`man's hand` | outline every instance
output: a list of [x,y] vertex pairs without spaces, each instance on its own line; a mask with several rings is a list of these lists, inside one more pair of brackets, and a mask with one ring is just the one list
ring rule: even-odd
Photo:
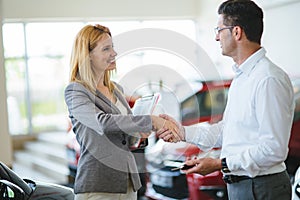
[[189,166],[195,166],[187,170],[181,170],[187,174],[193,173],[197,173],[202,175],[206,175],[216,171],[222,170],[221,159],[207,158],[201,158],[197,159],[194,159],[188,160],[184,163]]

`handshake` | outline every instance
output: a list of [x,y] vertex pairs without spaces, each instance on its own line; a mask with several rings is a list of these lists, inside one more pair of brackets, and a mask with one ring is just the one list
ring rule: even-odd
[[[156,116],[151,116],[152,120],[153,130],[156,131],[157,136],[167,142],[171,142],[175,143],[181,141],[185,141],[186,139],[186,135],[184,127],[170,116],[163,114],[162,115]],[[174,168],[177,169],[183,170],[185,174],[196,173],[203,175],[203,176],[222,169],[222,164],[221,159],[208,157],[200,158],[195,157],[193,158],[189,158],[185,161],[184,165],[178,168]]]
[[184,141],[185,139],[185,131],[182,125],[176,121],[176,120],[169,116],[165,114],[162,114],[158,116],[151,115],[153,130],[155,131],[158,138],[162,139],[167,142],[171,142],[175,143],[180,141]]

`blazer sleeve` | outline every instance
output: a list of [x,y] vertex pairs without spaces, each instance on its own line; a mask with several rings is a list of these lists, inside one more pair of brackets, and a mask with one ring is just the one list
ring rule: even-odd
[[[70,117],[75,119],[76,123],[79,123],[83,125],[92,129],[98,133],[102,135],[111,132],[123,132],[129,134],[133,132],[150,132],[152,128],[151,116],[145,115],[133,116],[132,114],[126,115],[122,115],[116,112],[105,102],[85,88],[82,84],[73,82],[68,85],[65,90],[65,99],[69,112]],[[107,109],[111,109],[111,112],[107,112]]]

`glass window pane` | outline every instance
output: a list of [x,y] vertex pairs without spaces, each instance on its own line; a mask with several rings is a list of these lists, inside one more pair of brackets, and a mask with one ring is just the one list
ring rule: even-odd
[[119,34],[136,29],[140,28],[141,26],[141,22],[137,21],[109,21],[99,22],[95,22],[91,21],[93,22],[89,22],[87,23],[92,25],[99,24],[106,26],[110,29],[111,32],[113,37],[117,36]]
[[23,57],[25,48],[24,37],[23,24],[19,23],[10,23],[8,24],[4,24],[3,27],[3,39],[4,51],[4,55],[6,58],[9,57]]
[[[10,128],[18,126],[19,130],[12,130],[11,133],[27,133],[31,131],[36,132],[56,130],[66,130],[68,123],[68,116],[67,109],[65,104],[63,91],[68,82],[69,74],[69,63],[73,42],[77,33],[86,23],[84,22],[59,22],[47,23],[42,22],[38,23],[7,23],[3,25],[3,30],[5,62],[9,108],[9,113],[15,113],[13,117],[10,115]],[[167,52],[163,52],[154,50],[141,50],[132,52],[118,60],[118,72],[113,78],[117,81],[125,74],[134,69],[143,65],[152,65],[150,64],[169,66],[186,77],[194,73],[184,73],[189,66],[185,61]],[[133,21],[106,21],[101,24],[109,27],[114,36],[136,29],[143,28],[159,28],[173,30],[190,38],[195,40],[195,26],[193,20]],[[89,24],[94,24],[98,22],[89,22]],[[33,128],[33,130],[29,130],[29,126]],[[25,43],[24,35],[27,38]],[[115,44],[118,51],[118,44]],[[27,64],[28,70],[25,69]]]
[[165,29],[170,30],[188,37],[193,40],[196,40],[196,31],[195,24],[193,20],[148,20],[142,22],[142,27],[147,28],[152,28]]
[[29,69],[29,82],[31,94],[30,101],[31,99],[32,114],[33,132],[49,131],[60,130],[66,130],[67,126],[67,120],[68,116],[65,108],[64,99],[64,95],[63,91],[68,77],[68,70],[62,70],[68,67],[65,64],[64,59],[59,57],[57,58],[48,58],[42,57],[40,58],[31,58],[28,63]]
[[[129,73],[132,73],[132,70],[148,65],[159,66],[159,65],[164,66],[174,72],[183,76],[183,78],[190,79],[195,79],[196,74],[194,67],[182,57],[186,55],[179,56],[171,51],[174,49],[169,49],[166,50],[158,48],[152,48],[152,49],[148,47],[136,49],[128,49],[128,52],[119,52],[119,48],[124,49],[124,47],[119,47],[125,43],[120,44],[114,41],[115,49],[119,53],[117,60],[117,73],[113,78],[117,81],[121,79]],[[195,23],[191,20],[144,20],[146,21],[118,22],[110,22],[102,23],[110,28],[114,37],[119,37],[114,33],[120,34],[137,29],[152,28],[168,30],[174,31],[175,38],[181,35],[185,36],[192,41],[196,39]],[[151,72],[147,73],[140,74],[139,77],[152,82],[158,81],[158,80],[151,78]],[[132,93],[132,92],[129,88],[125,88],[125,92]],[[169,81],[163,81],[173,86],[174,84]],[[195,53],[194,57],[196,57],[196,51],[190,50]],[[132,85],[136,85],[136,83],[132,83]],[[160,78],[156,75],[157,79]],[[132,80],[136,82],[136,79]],[[134,40],[131,41],[134,43]],[[166,51],[170,50],[170,52]]]
[[73,41],[78,31],[82,27],[83,23],[29,23],[26,27],[28,42],[28,73],[31,97],[32,121],[33,132],[50,131],[61,130],[65,131],[67,129],[68,121],[68,115],[64,100],[64,89],[68,81],[69,75],[69,63]]
[[8,112],[9,130],[11,134],[23,134],[28,133],[28,127],[29,127],[27,111],[26,100],[25,67],[25,63],[23,59],[12,58],[12,59],[5,59],[6,81],[7,93],[8,97],[7,100],[8,108]]
[[26,26],[26,31],[28,55],[29,57],[38,56],[48,56],[69,55],[70,53],[74,38],[77,33],[82,26],[83,23],[28,23]]

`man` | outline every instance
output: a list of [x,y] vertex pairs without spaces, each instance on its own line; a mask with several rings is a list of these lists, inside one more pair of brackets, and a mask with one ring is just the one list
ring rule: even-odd
[[[263,30],[263,11],[251,0],[229,0],[222,3],[218,10],[219,17],[216,32],[216,41],[220,42],[223,55],[231,57],[235,63],[233,67],[236,74],[229,90],[227,104],[222,121],[211,125],[196,124],[196,126],[182,127],[178,124],[181,131],[181,140],[196,144],[204,151],[209,150],[214,147],[222,147],[220,159],[206,158],[194,159],[186,161],[186,165],[195,166],[185,171],[187,173],[197,173],[205,175],[218,170],[222,170],[227,187],[229,198],[234,200],[241,199],[268,199],[277,200],[291,199],[291,186],[284,162],[288,153],[288,145],[293,116],[293,110],[294,106],[292,85],[288,76],[285,72],[274,64],[265,56],[266,52],[261,45],[261,38]],[[178,141],[171,131],[162,128],[157,134],[166,141]],[[175,121],[167,115],[162,115],[166,119]]]

